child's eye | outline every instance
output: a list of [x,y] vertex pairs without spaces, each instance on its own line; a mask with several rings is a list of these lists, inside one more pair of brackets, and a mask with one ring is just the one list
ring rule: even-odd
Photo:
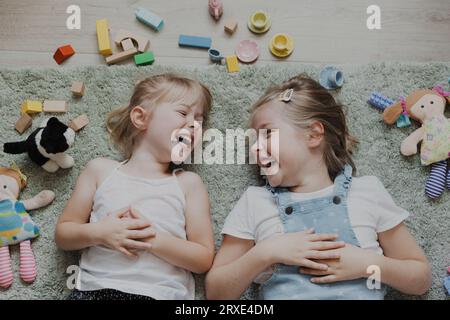
[[188,114],[184,111],[178,111],[178,113],[184,116],[185,116]]

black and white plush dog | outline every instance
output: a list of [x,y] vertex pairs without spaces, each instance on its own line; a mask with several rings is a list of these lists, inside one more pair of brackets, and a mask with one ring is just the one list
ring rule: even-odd
[[40,166],[45,170],[49,172],[55,172],[60,168],[71,168],[74,164],[74,159],[70,156],[64,153],[74,142],[75,132],[70,128],[55,117],[51,117],[43,122],[40,127],[35,130],[25,141],[6,143],[4,145],[4,153],[17,154],[28,153],[31,160]]

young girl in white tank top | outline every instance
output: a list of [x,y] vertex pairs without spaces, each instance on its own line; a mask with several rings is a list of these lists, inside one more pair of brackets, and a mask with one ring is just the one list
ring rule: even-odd
[[83,250],[75,289],[68,299],[194,299],[195,290],[192,272],[203,273],[209,270],[213,260],[214,246],[208,196],[201,179],[194,173],[176,170],[170,173],[169,165],[173,159],[174,150],[183,150],[185,159],[195,144],[195,138],[201,129],[200,123],[210,109],[211,96],[207,88],[196,81],[168,74],[148,78],[137,84],[129,105],[112,112],[108,117],[107,126],[113,141],[122,152],[127,160],[120,163],[112,160],[101,158],[90,161],[79,177],[74,190],[56,226],[56,242],[63,250]]

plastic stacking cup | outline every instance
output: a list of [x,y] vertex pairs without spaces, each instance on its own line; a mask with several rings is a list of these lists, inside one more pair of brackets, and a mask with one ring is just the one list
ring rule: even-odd
[[221,62],[223,59],[224,58],[218,50],[210,48],[208,51],[209,56],[211,61],[216,62]]
[[280,35],[275,36],[273,43],[274,48],[278,51],[280,52],[284,52],[288,50],[287,44],[288,46],[288,40],[286,36],[282,34],[278,34]]
[[252,25],[253,25],[255,29],[261,30],[265,28],[268,19],[266,13],[265,13],[261,11],[258,11],[254,13],[251,18]]
[[333,87],[341,87],[343,84],[343,75],[342,71],[335,69],[333,70],[331,70],[328,76],[328,79],[330,83]]

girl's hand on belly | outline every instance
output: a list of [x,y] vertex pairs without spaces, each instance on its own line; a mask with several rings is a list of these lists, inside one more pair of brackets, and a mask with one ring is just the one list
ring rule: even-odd
[[140,216],[134,209],[127,207],[115,213],[110,214],[106,217],[95,223],[97,238],[99,244],[118,251],[129,257],[136,257],[137,255],[136,250],[150,250],[151,244],[138,240],[149,238],[155,235],[154,230],[150,228],[151,224],[150,222]]
[[326,261],[329,270],[316,270],[309,268],[300,267],[299,272],[305,274],[317,276],[310,279],[314,283],[329,283],[363,278],[368,276],[367,269],[378,256],[376,253],[370,250],[366,250],[346,243],[345,247],[336,250],[334,250],[340,254],[340,258]]

